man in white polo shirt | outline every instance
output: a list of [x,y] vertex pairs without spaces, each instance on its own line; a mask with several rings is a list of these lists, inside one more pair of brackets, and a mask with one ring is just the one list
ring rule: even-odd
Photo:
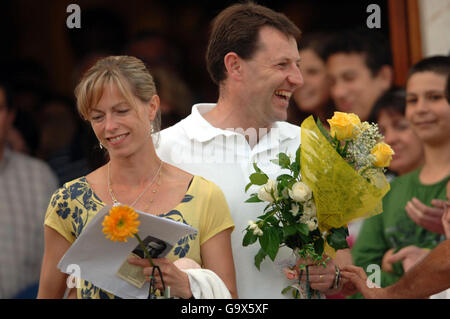
[[[205,177],[220,186],[226,196],[236,227],[232,235],[233,254],[236,268],[238,293],[240,298],[284,298],[280,291],[290,284],[284,276],[278,263],[292,253],[287,249],[280,251],[274,264],[267,258],[261,265],[260,272],[254,264],[254,257],[259,249],[258,245],[242,246],[243,232],[248,222],[263,214],[265,203],[245,203],[251,192],[245,193],[245,187],[249,181],[249,175],[254,172],[253,163],[257,162],[259,167],[273,179],[280,174],[279,167],[271,162],[280,151],[294,155],[300,144],[300,127],[285,122],[290,97],[293,91],[304,82],[299,69],[299,57],[296,40],[300,35],[300,30],[284,15],[262,6],[251,3],[233,5],[222,11],[214,20],[206,57],[208,70],[212,79],[219,86],[219,98],[217,104],[197,104],[193,106],[191,115],[173,126],[161,132],[157,152],[162,159],[191,173]],[[331,286],[335,277],[327,276],[326,287]],[[327,271],[334,272],[334,267],[328,267]]]

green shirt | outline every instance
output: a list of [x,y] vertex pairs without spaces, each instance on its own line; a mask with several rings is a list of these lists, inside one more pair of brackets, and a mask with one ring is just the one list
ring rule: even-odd
[[[352,249],[352,253],[354,264],[364,268],[368,275],[373,275],[373,269],[368,268],[369,265],[376,264],[381,267],[383,255],[390,249],[394,248],[396,252],[400,249],[410,245],[414,245],[422,248],[434,248],[440,242],[445,239],[445,236],[428,231],[411,220],[407,214],[405,207],[408,201],[415,197],[425,204],[431,206],[431,199],[446,199],[446,186],[450,175],[437,183],[429,185],[422,184],[419,179],[421,168],[406,175],[394,179],[391,183],[391,189],[383,199],[383,213],[377,215],[365,220],[360,231],[357,239]],[[381,271],[381,286],[384,287],[394,284],[403,274],[403,268],[400,262],[393,265],[394,273],[388,273]]]

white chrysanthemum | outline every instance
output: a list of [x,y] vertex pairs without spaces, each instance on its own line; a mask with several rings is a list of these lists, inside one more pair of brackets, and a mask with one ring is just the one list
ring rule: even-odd
[[304,206],[304,215],[308,217],[309,218],[316,217],[317,215],[316,211],[316,207],[313,201],[311,200],[312,201],[308,201]]
[[306,222],[306,224],[308,227],[309,231],[313,231],[318,228],[317,220],[316,218],[312,218]]
[[291,212],[293,216],[297,216],[299,212],[300,208],[300,206],[298,204],[292,203],[290,212]]
[[254,221],[250,220],[248,221],[249,227],[249,229],[253,230],[257,228],[258,228],[258,226]]
[[257,236],[261,236],[263,235],[263,231],[259,228],[255,228],[253,232],[253,234]]

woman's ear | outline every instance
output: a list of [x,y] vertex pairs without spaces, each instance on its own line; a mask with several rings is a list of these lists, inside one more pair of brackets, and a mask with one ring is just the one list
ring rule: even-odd
[[149,119],[151,123],[155,118],[158,110],[160,106],[160,100],[159,96],[155,94],[156,95],[153,95],[149,103]]
[[234,79],[238,80],[242,78],[242,59],[234,52],[230,52],[224,56],[224,64],[226,71],[230,77],[234,78]]

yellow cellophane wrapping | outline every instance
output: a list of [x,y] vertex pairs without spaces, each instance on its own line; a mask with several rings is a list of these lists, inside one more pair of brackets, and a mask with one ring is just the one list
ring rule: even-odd
[[[301,123],[301,178],[312,190],[317,211],[317,218],[320,231],[341,227],[356,219],[370,217],[382,212],[382,198],[390,189],[389,183],[382,172],[372,178],[372,183],[370,183],[339,155],[333,147],[320,131],[311,115]],[[325,252],[334,258],[334,250],[326,244]]]

